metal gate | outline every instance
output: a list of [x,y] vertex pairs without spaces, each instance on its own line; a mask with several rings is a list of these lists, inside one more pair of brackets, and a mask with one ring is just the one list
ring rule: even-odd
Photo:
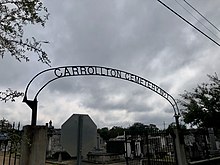
[[165,131],[156,130],[149,132],[150,131],[144,132],[126,132],[125,139],[125,154],[126,164],[129,165],[176,165],[177,163],[175,148],[174,137],[170,134]]

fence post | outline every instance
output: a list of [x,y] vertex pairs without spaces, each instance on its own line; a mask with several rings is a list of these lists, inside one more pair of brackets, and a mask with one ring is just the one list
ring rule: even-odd
[[208,130],[210,141],[211,150],[217,150],[215,139],[214,130],[213,128],[208,128]]
[[180,137],[179,130],[176,128],[174,128],[175,139],[175,143],[177,158],[178,165],[185,165],[189,164],[187,162],[185,151],[184,145],[183,140],[182,142],[180,138],[184,138],[182,137]]
[[44,165],[46,160],[46,156],[47,138],[47,126],[38,126],[26,125],[28,126],[24,126],[24,133],[22,137],[21,152],[20,164],[25,165]]

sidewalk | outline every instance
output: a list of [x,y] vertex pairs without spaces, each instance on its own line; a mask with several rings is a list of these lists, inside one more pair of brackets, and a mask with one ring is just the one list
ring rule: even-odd
[[[60,162],[56,161],[46,161],[46,165],[54,165],[52,164],[56,165],[54,164],[59,165],[76,165],[77,163],[77,161],[76,160],[72,160],[70,161],[64,161]],[[107,165],[126,165],[126,163],[124,162],[117,162],[113,163],[104,163]],[[87,162],[82,161],[81,165],[103,165],[101,164]]]

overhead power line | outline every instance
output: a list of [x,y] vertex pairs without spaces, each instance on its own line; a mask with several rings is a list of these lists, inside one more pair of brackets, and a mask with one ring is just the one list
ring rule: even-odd
[[183,1],[195,11],[203,18],[211,25],[217,30],[220,32],[220,29],[217,27],[203,15],[196,9],[188,2],[185,0]]
[[165,4],[165,3],[160,0],[156,0],[168,9],[173,13],[184,21],[192,27],[202,34],[214,43],[220,47],[220,44],[205,33],[201,30],[195,26],[179,14],[171,8]]
[[195,16],[187,9],[179,2],[176,0],[175,0],[178,5],[179,5],[188,13],[196,20],[206,29],[214,36],[219,40],[220,40],[220,38],[211,30],[204,24]]

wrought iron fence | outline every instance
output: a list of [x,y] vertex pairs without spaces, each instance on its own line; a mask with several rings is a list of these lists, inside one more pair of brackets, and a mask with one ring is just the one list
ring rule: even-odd
[[193,130],[184,130],[183,133],[185,146],[185,150],[187,159],[189,162],[192,161],[201,160],[207,158],[209,158],[209,153],[210,147],[208,143],[209,143],[208,136],[208,131],[204,129],[197,129]]
[[9,123],[1,122],[0,129],[0,164],[5,165],[18,165],[19,163],[20,152],[21,136],[22,132],[20,129],[20,123],[17,124],[17,127],[14,122],[12,125]]
[[154,130],[156,131],[146,132],[141,134],[136,132],[136,133],[127,132],[126,135],[125,141],[127,147],[125,147],[126,152],[125,150],[126,164],[129,165],[177,165],[176,158],[175,145],[174,141],[174,137],[170,134],[164,131]]
[[183,133],[185,148],[186,155],[188,162],[198,161],[212,158],[213,157],[218,157],[220,154],[220,150],[219,146],[216,145],[220,143],[219,142],[218,135],[214,133],[213,129],[191,129],[187,130],[183,130],[182,135]]

